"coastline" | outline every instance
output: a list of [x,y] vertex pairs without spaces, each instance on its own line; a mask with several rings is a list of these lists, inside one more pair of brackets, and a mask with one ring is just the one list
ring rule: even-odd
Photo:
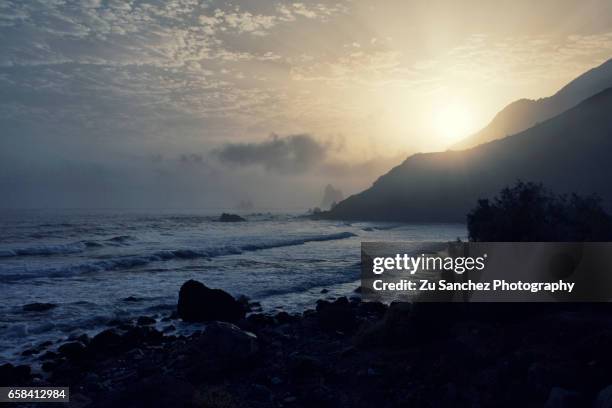
[[[319,301],[316,308],[299,314],[278,313],[274,314],[252,313],[232,324],[225,322],[202,322],[202,329],[189,336],[173,335],[169,324],[165,334],[152,327],[156,319],[141,317],[135,322],[119,322],[91,338],[84,336],[65,343],[48,345],[38,358],[44,362],[45,377],[30,373],[29,368],[0,366],[2,385],[67,386],[71,388],[71,406],[94,407],[111,405],[139,407],[154,406],[233,407],[328,406],[507,406],[589,406],[612,393],[608,346],[612,336],[609,308],[604,304],[486,304],[420,304],[363,302],[355,296]],[[564,401],[564,405],[554,405],[555,401]]]

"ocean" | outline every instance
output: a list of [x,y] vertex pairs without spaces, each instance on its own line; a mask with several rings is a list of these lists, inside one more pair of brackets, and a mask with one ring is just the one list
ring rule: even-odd
[[[224,289],[235,296],[244,295],[261,304],[264,312],[284,311],[297,312],[314,307],[317,299],[351,294],[359,284],[360,241],[443,241],[466,237],[466,226],[461,224],[406,224],[324,221],[313,221],[291,212],[272,212],[244,214],[248,222],[222,223],[217,221],[221,211],[132,211],[22,210],[0,212],[0,362],[24,362],[31,358],[20,356],[23,350],[49,340],[54,342],[84,333],[93,334],[105,328],[108,321],[115,319],[131,319],[140,316],[166,317],[175,309],[180,285],[189,279],[196,279],[210,287]],[[58,306],[45,312],[25,312],[22,306],[35,302],[52,303]],[[195,326],[176,321],[178,332],[189,332]]]

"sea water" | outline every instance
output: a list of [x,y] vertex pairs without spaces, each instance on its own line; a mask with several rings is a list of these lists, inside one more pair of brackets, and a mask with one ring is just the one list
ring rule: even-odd
[[[56,341],[84,333],[92,334],[105,328],[108,321],[115,319],[131,319],[140,316],[167,316],[175,309],[180,285],[188,279],[197,279],[210,287],[223,289],[236,296],[245,295],[261,304],[264,312],[278,311],[297,312],[314,307],[317,299],[351,294],[359,283],[360,241],[443,241],[465,238],[466,230],[463,224],[410,224],[322,221],[312,221],[297,213],[275,212],[244,214],[248,222],[222,223],[217,221],[220,211],[145,211],[24,210],[0,212],[0,361],[21,362],[21,351],[47,340]],[[54,303],[58,306],[45,312],[24,312],[23,305],[34,302]],[[194,327],[175,321],[180,332]]]

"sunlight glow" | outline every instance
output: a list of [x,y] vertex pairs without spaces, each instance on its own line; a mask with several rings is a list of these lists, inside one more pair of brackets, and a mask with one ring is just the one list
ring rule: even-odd
[[432,116],[432,127],[437,136],[445,143],[454,143],[467,136],[476,130],[476,123],[471,111],[465,104],[454,103],[447,105],[435,110]]

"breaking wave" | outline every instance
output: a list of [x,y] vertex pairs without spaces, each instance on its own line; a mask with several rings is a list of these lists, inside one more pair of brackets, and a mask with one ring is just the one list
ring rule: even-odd
[[[201,250],[193,249],[182,249],[158,251],[145,255],[126,256],[100,260],[74,265],[28,271],[5,271],[0,273],[0,281],[14,281],[26,279],[60,277],[71,276],[80,274],[129,269],[147,265],[154,262],[185,259],[211,258],[229,255],[236,255],[246,252],[300,245],[310,242],[317,242],[346,239],[357,236],[350,232],[342,232],[333,234],[307,236],[293,239],[277,240],[272,240],[259,243],[236,246],[231,245]],[[87,244],[80,243],[84,248]]]

